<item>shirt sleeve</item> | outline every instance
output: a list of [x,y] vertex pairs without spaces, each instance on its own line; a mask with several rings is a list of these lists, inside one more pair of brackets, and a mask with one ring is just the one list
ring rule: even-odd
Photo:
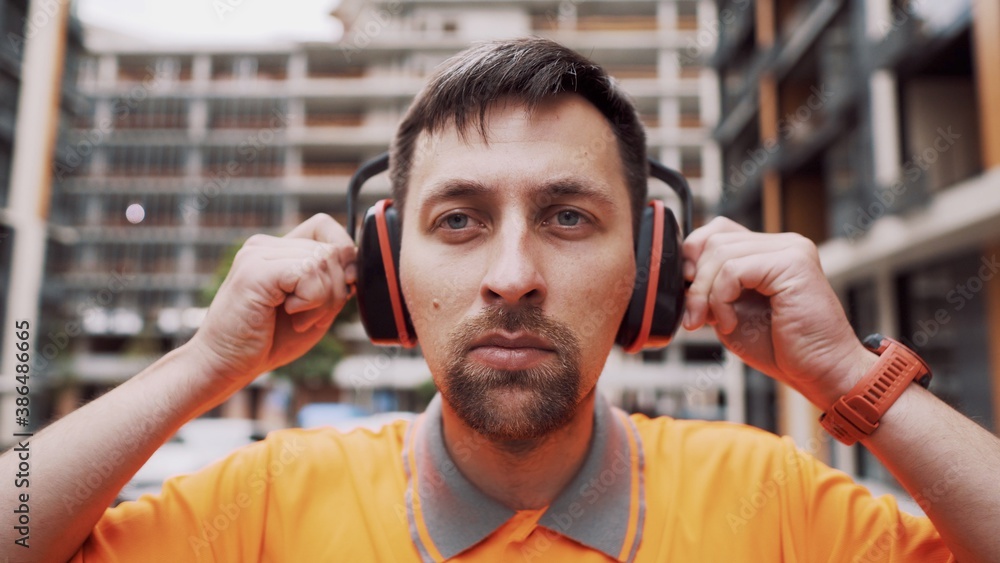
[[240,449],[221,460],[196,473],[167,479],[160,495],[144,495],[135,501],[123,503],[106,511],[82,547],[71,560],[75,563],[89,562],[148,561],[151,555],[162,561],[254,561],[259,559],[272,474],[271,455],[271,438]]
[[795,544],[795,552],[807,554],[807,561],[848,561],[857,563],[882,562],[954,562],[954,558],[929,519],[924,516],[914,516],[900,510],[894,498],[889,495],[874,498],[867,489],[853,481],[847,474],[829,467],[812,456],[797,449],[790,438],[784,438],[784,464],[789,470],[791,493],[798,488],[789,503],[793,509],[784,520],[783,525]]

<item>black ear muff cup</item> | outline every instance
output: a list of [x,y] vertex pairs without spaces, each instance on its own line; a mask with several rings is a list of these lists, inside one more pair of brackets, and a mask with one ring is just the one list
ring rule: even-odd
[[371,341],[379,345],[397,345],[409,348],[416,345],[416,337],[400,288],[398,272],[401,233],[398,213],[390,200],[385,199],[378,202],[368,210],[364,217],[358,242],[357,298],[362,323]]
[[661,200],[653,200],[646,206],[641,219],[635,248],[636,258],[636,276],[631,299],[619,329],[616,340],[628,353],[635,353],[644,349],[662,347],[669,344],[678,326],[683,313],[685,289],[683,277],[681,248],[682,240],[681,231],[672,211],[666,208]]

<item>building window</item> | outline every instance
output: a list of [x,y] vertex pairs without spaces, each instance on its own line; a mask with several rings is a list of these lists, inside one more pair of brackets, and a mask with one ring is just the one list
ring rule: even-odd
[[679,1],[677,4],[677,28],[681,30],[693,31],[698,29],[698,17],[697,10],[698,6],[696,2],[692,1]]
[[723,349],[721,345],[717,343],[706,343],[688,342],[683,347],[683,359],[685,363],[723,363]]
[[680,127],[685,128],[694,128],[701,127],[702,123],[700,117],[700,98],[696,97],[682,97],[679,102],[680,110]]
[[[971,47],[971,32],[966,30],[937,52],[924,52],[918,61],[911,61],[899,71],[898,80],[900,112],[901,175],[907,189],[903,200],[908,204],[919,203],[925,195],[950,187],[961,181],[981,173],[979,116]],[[904,206],[897,200],[894,210],[902,210]]]
[[766,375],[754,369],[747,367],[745,374],[745,408],[747,424],[775,433],[777,432],[777,422],[776,385],[774,380]]
[[898,278],[900,335],[930,366],[934,376],[930,388],[935,394],[967,416],[978,422],[991,431],[995,431],[991,380],[989,374],[989,350],[991,345],[988,336],[984,288],[988,280],[981,276],[983,271],[995,276],[990,269],[982,266],[990,259],[975,252],[969,252],[951,259],[903,273]]
[[683,147],[680,151],[680,159],[681,173],[687,178],[701,178],[703,173],[702,166],[701,147]]

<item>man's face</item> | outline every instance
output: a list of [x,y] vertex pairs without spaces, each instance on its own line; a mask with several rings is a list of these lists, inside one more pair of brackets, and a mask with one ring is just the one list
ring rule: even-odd
[[582,399],[592,390],[607,358],[630,295],[635,273],[630,202],[615,137],[604,117],[580,96],[566,95],[541,103],[529,116],[518,102],[496,104],[487,114],[488,142],[473,127],[463,139],[452,125],[430,137],[425,132],[417,147],[404,212],[400,272],[403,293],[431,372],[447,404],[472,428],[496,441],[526,440],[540,437],[568,422]]

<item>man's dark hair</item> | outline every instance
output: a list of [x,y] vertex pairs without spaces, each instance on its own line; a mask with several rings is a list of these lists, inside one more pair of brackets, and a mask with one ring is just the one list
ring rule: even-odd
[[590,102],[605,116],[616,138],[631,199],[633,226],[637,225],[647,194],[647,169],[645,135],[633,103],[602,67],[576,52],[550,40],[533,37],[477,44],[445,61],[415,99],[399,126],[390,154],[390,176],[393,196],[399,210],[403,209],[418,136],[425,131],[433,134],[453,122],[460,135],[466,135],[471,124],[475,125],[483,138],[487,137],[486,113],[494,103],[505,97],[513,97],[530,111],[542,100],[565,93],[576,93]]

